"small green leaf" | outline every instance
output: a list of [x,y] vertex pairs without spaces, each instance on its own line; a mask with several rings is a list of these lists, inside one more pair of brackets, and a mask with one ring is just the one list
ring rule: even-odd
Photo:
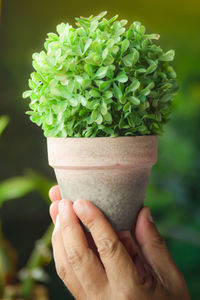
[[103,102],[101,105],[100,109],[103,116],[104,115],[107,113],[107,107],[106,103]]
[[85,64],[84,67],[85,71],[92,77],[93,77],[93,69],[92,65],[88,64]]
[[108,99],[113,97],[113,93],[109,90],[107,90],[106,92],[105,90],[104,97]]
[[161,56],[159,58],[160,61],[172,61],[173,60],[175,55],[175,51],[174,50],[170,50]]
[[133,128],[135,127],[135,124],[131,115],[130,115],[127,117],[128,121],[130,127]]
[[133,65],[137,64],[136,63],[139,59],[139,53],[136,49],[133,54]]
[[124,83],[128,81],[128,77],[125,72],[120,72],[117,76],[115,80],[120,81],[118,82]]
[[0,137],[2,133],[8,124],[9,122],[9,117],[5,115],[4,115],[0,117]]
[[99,114],[96,119],[96,123],[99,125],[103,122],[103,118],[101,114]]
[[103,60],[106,59],[107,56],[109,52],[108,48],[105,48],[102,53],[102,56]]
[[81,95],[78,95],[77,97],[78,101],[83,105],[81,106],[86,106],[87,101],[85,97]]
[[131,97],[128,97],[128,100],[135,105],[139,105],[140,103],[140,99],[137,98],[133,96],[129,96]]
[[125,65],[125,66],[130,67],[131,67],[138,61],[139,57],[139,53],[138,51],[134,49],[134,52],[131,53],[127,55],[122,59]]
[[108,123],[112,123],[112,118],[111,114],[107,112],[104,116],[105,121],[110,122]]
[[157,40],[161,37],[160,36],[159,34],[148,34],[144,35],[144,38],[151,39],[149,40],[153,39]]
[[140,82],[135,78],[133,80],[132,78],[132,83],[127,87],[126,91],[127,95],[128,93],[136,91],[139,87],[140,86]]
[[23,98],[27,98],[30,97],[30,96],[32,92],[32,90],[28,90],[28,91],[23,92],[22,96]]
[[124,66],[131,67],[132,67],[133,63],[133,53],[127,55],[122,59],[124,64],[126,65]]
[[152,63],[146,70],[146,72],[145,72],[147,75],[152,73],[156,70],[157,66],[157,64],[156,63]]
[[99,111],[95,110],[93,112],[92,110],[91,119],[92,121],[96,121],[97,118],[99,113],[97,112]]
[[69,101],[71,106],[73,107],[78,105],[78,100],[74,98],[70,98]]
[[130,107],[131,109],[131,104],[132,103],[128,102],[124,105],[123,110],[125,112],[129,111]]
[[99,93],[100,92],[94,89],[92,89],[89,91],[89,95],[94,98],[97,98],[101,96],[101,94]]
[[110,86],[112,82],[110,81],[106,81],[102,83],[101,83],[99,87],[101,92],[106,91],[108,89],[109,89]]
[[108,67],[102,67],[98,69],[95,75],[96,78],[101,79],[105,77],[108,70]]
[[113,86],[113,90],[115,98],[117,98],[119,101],[122,97],[122,92],[120,88],[114,83]]
[[20,176],[18,177],[14,177],[6,180],[0,183],[0,205],[5,201],[15,199],[22,197],[33,190],[35,188],[35,184],[33,180],[27,177]]
[[84,53],[88,50],[92,42],[92,39],[88,39],[85,44],[84,49]]

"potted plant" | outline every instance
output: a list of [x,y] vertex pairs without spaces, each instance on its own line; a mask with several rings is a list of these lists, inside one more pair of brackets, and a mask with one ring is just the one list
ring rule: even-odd
[[104,17],[107,12],[103,12],[97,16],[87,18],[81,17],[76,19],[76,28],[68,24],[61,23],[57,28],[57,34],[49,33],[44,45],[45,51],[33,54],[33,66],[35,70],[31,75],[29,82],[30,90],[24,92],[23,97],[31,97],[29,116],[31,120],[42,127],[47,138],[49,162],[54,169],[61,191],[62,197],[67,198],[73,201],[80,198],[86,198],[98,206],[104,213],[116,230],[130,229],[136,220],[139,209],[143,206],[150,171],[157,158],[157,136],[163,132],[163,124],[170,119],[171,103],[177,88],[175,80],[176,74],[169,62],[174,59],[174,50],[165,52],[152,41],[160,39],[158,34],[146,34],[145,29],[139,22],[135,22],[126,29],[127,20],[117,21],[117,15],[108,20]]

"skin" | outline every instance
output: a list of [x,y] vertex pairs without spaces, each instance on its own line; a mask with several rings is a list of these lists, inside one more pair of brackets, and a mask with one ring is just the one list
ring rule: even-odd
[[[61,199],[60,192],[58,186],[54,186],[49,193],[52,203],[50,207],[50,214],[55,226],[52,237],[53,252],[57,273],[66,286],[77,300],[147,300],[151,299],[158,300],[189,300],[190,298],[185,281],[183,276],[175,264],[166,246],[165,242],[157,230],[148,207],[142,208],[138,216],[136,227],[132,232],[124,231],[116,233],[99,209],[86,200],[78,200],[73,204],[70,200]],[[79,220],[88,228],[90,232],[85,232]]]

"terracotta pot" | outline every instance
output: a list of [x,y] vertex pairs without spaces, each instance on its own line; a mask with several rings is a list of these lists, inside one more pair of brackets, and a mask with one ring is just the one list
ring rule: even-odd
[[85,138],[48,138],[48,153],[49,163],[54,169],[61,192],[63,198],[75,201],[78,199],[87,199],[99,207],[116,231],[125,230],[130,230],[135,223],[137,218],[137,214],[143,205],[150,172],[157,159],[157,136],[139,136],[137,137],[121,137],[111,138],[107,137]]

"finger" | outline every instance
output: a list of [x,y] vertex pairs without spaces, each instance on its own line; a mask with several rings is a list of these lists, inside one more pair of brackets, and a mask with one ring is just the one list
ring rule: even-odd
[[155,273],[164,285],[169,277],[171,282],[172,281],[176,282],[177,276],[179,277],[179,271],[174,262],[167,248],[164,240],[159,233],[153,221],[150,211],[149,207],[144,207],[140,212],[138,218],[136,226],[136,237],[144,256],[148,263],[152,268]]
[[49,212],[53,222],[55,225],[57,214],[58,216],[58,207],[60,200],[52,202],[51,206],[50,204]]
[[52,202],[55,201],[60,200],[62,199],[59,187],[60,186],[56,185],[54,186],[50,189],[49,194],[50,199]]
[[75,213],[73,209],[73,203],[67,200],[61,200],[59,204],[59,211],[61,231],[64,245],[67,255],[68,259],[71,264],[74,271],[77,277],[81,283],[84,289],[91,294],[97,295],[104,287],[107,282],[106,274],[100,262],[96,256],[90,248],[89,248],[85,234]]
[[144,267],[144,266],[146,263],[146,262],[137,243],[132,235],[130,231],[119,231],[121,232],[117,232],[117,234],[120,240],[125,247],[130,256],[135,264],[139,275],[143,281],[148,274]]
[[127,286],[127,278],[133,278],[138,281],[139,277],[136,268],[126,250],[118,238],[116,233],[113,230],[111,226],[99,209],[92,204],[88,201],[84,200],[79,200],[74,203],[73,207],[76,213],[85,226],[87,226],[91,233],[96,245],[102,262],[104,266],[109,280],[111,284],[115,285],[115,287],[119,287],[119,284],[123,285],[126,284]]
[[65,252],[59,224],[59,216],[56,220],[56,225],[53,232],[52,239],[53,253],[55,262],[56,270],[59,276],[64,283],[70,291],[74,296],[75,298],[80,299],[86,299],[86,296],[84,291],[72,268],[71,264],[68,262],[66,252]]

